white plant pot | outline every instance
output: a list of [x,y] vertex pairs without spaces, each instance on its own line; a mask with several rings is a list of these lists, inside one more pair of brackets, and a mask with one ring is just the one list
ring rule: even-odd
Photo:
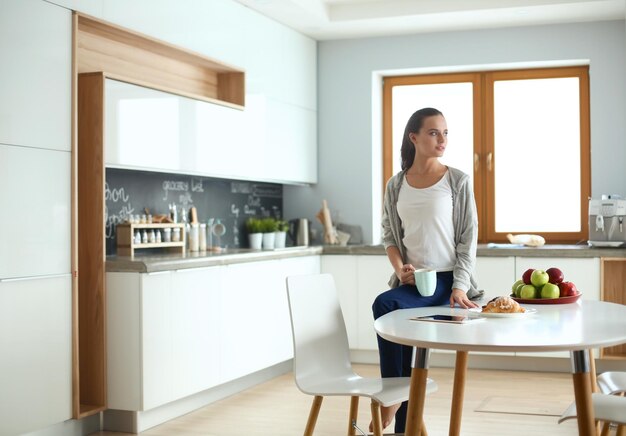
[[278,231],[274,233],[275,235],[275,248],[285,248],[286,240],[286,232],[282,231]]
[[263,249],[268,250],[270,250],[274,249],[275,243],[275,233],[273,232],[271,233],[263,233],[262,236],[262,243]]
[[262,247],[263,235],[262,233],[252,233],[248,235],[249,239],[249,245],[251,249],[256,250],[261,250]]

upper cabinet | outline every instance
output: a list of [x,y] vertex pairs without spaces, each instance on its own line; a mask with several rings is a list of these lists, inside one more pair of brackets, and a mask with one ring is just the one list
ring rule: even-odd
[[3,0],[0,4],[0,59],[2,59],[2,79],[0,85],[0,143],[67,151],[71,151],[71,40],[72,36],[71,11],[40,0]]
[[105,162],[106,166],[201,175],[226,178],[291,183],[314,183],[316,179],[316,111],[291,106],[274,100],[252,97],[247,99],[245,109],[241,111],[224,106],[108,79],[105,86]]
[[[93,54],[79,47],[79,73],[101,71],[108,77],[187,98],[178,100],[182,110],[193,113],[192,118],[183,113],[168,122],[177,123],[182,130],[178,131],[179,140],[187,141],[190,137],[199,146],[171,143],[166,154],[161,154],[148,144],[134,144],[131,150],[119,149],[106,151],[107,165],[163,171],[185,172],[217,177],[285,183],[317,183],[317,48],[316,41],[263,16],[233,1],[225,0],[210,2],[194,0],[182,4],[172,1],[128,1],[110,0],[95,3],[91,0],[55,0],[97,18],[79,17],[79,28],[85,28],[87,37],[100,34],[99,19],[104,20],[113,27],[139,35],[138,41],[158,41],[203,57],[218,60],[220,64],[245,73],[243,88],[244,96],[233,107],[220,106],[220,101],[198,98],[199,93],[175,89],[187,82],[175,74],[156,85],[137,70],[135,75],[115,68],[111,63],[96,68],[90,58]],[[152,138],[164,129],[151,122],[152,132],[139,133],[141,138]],[[119,147],[119,137],[106,139],[107,146]],[[237,75],[230,74],[230,87],[237,85]],[[86,68],[80,65],[84,61],[90,65]],[[107,135],[112,132],[107,124]],[[161,166],[164,159],[167,165]]]

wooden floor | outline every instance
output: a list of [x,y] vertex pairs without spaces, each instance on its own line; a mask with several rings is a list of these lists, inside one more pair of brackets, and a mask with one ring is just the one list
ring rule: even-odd
[[[556,416],[548,416],[544,413],[561,413],[573,399],[573,386],[570,374],[476,370],[469,369],[467,377],[461,434],[465,436],[527,436],[532,435],[569,436],[578,434],[574,419],[558,425]],[[312,398],[299,392],[294,383],[292,374],[287,374],[253,388],[141,433],[142,436],[253,436],[291,436],[302,435]],[[426,397],[425,419],[430,436],[447,435],[453,370],[441,368],[431,368],[428,375],[439,384],[439,390]],[[322,406],[315,432],[316,436],[346,435],[349,399],[341,397],[326,397]],[[370,420],[368,399],[361,399],[358,426],[366,431]],[[355,371],[364,376],[378,376],[378,367],[371,365],[355,365]],[[92,434],[99,436],[125,436],[129,433],[103,431]],[[393,425],[385,433],[393,433]],[[479,408],[493,411],[475,411]]]

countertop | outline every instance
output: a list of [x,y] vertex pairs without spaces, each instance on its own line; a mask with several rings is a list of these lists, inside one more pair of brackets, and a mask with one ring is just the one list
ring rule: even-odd
[[[129,257],[125,256],[106,256],[106,272],[134,272],[145,273],[222,265],[316,255],[385,255],[385,251],[382,245],[349,245],[347,246],[327,246],[293,247],[265,251],[245,249],[229,249],[221,253],[188,253],[183,256],[179,254],[158,254]],[[490,248],[485,244],[478,244],[477,255],[483,257],[503,257],[512,256],[535,257],[558,257],[581,258],[603,257],[626,258],[626,248],[592,248],[585,245],[546,245],[537,248],[531,247],[506,246],[502,245],[498,248]]]
[[106,272],[139,272],[146,273],[163,271],[205,267],[287,258],[316,255],[322,254],[323,246],[313,246],[311,247],[293,247],[265,251],[245,249],[229,249],[220,253],[210,252],[188,252],[184,255],[178,254],[151,254],[130,256],[106,256]]
[[[586,245],[559,245],[553,244],[540,247],[521,247],[509,244],[500,244],[499,248],[491,248],[486,244],[479,244],[477,248],[477,256],[486,257],[502,257],[513,256],[536,257],[575,257],[579,258],[594,257],[611,257],[626,258],[626,248],[592,248]],[[382,245],[371,246],[361,245],[357,245],[351,246],[349,245],[345,247],[337,246],[323,246],[323,254],[328,255],[339,255],[343,254],[362,255],[385,255],[385,251]]]

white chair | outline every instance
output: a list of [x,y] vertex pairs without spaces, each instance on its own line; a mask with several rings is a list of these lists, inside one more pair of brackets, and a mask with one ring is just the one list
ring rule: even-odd
[[[611,423],[618,425],[616,436],[626,436],[626,397],[622,397],[626,392],[626,372],[616,371],[608,371],[597,376],[596,382],[600,392],[598,393],[593,393],[592,398],[595,417],[597,421],[603,421],[604,425],[601,434],[603,436],[609,435]],[[561,416],[558,422],[561,423],[568,419],[577,418],[576,406],[573,402]]]
[[[602,434],[609,434],[610,424],[618,425],[617,435],[623,435],[626,422],[626,397],[615,395],[610,395],[602,393],[592,393],[592,400],[595,418],[597,421],[601,421],[605,423]],[[558,422],[561,423],[566,420],[572,418],[576,418],[576,407],[573,403],[561,417]]]
[[[304,434],[309,436],[313,433],[321,405],[324,396],[351,396],[348,430],[347,435],[355,435],[359,397],[369,397],[371,401],[372,422],[375,436],[382,436],[382,425],[380,411],[380,406],[389,406],[408,400],[410,377],[386,378],[364,378],[354,373],[351,364],[346,330],[333,279],[330,274],[314,274],[316,275],[293,276],[287,278],[287,289],[293,337],[294,353],[294,373],[296,385],[303,393],[314,396]],[[437,388],[435,382],[428,379],[427,393],[434,392]]]

